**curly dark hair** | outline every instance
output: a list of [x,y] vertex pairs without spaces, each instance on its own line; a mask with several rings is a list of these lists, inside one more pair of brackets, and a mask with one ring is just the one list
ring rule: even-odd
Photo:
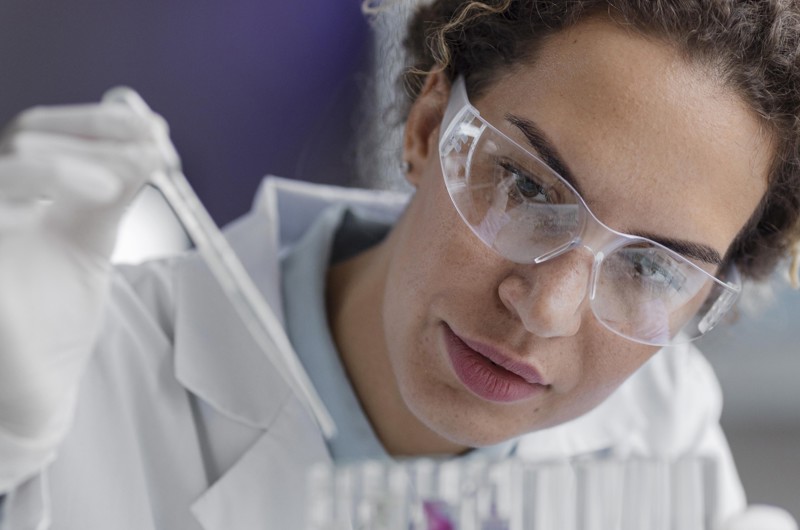
[[437,0],[420,8],[411,20],[405,44],[412,63],[402,78],[411,100],[415,99],[428,72],[442,70],[451,81],[458,75],[464,75],[470,95],[478,98],[500,71],[514,65],[534,61],[537,48],[547,36],[571,26],[588,17],[603,14],[647,36],[668,42],[687,58],[705,65],[741,96],[760,117],[776,141],[776,154],[770,170],[768,189],[759,207],[729,249],[726,261],[735,263],[744,277],[754,280],[764,279],[784,257],[792,256],[792,282],[796,283],[800,232],[800,3],[796,0],[499,0],[492,1]]

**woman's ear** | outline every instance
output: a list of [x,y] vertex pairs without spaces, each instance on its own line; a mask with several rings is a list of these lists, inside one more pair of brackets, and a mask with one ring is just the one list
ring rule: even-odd
[[424,173],[424,169],[434,156],[438,164],[438,133],[447,103],[450,89],[450,83],[442,71],[434,71],[428,75],[419,95],[413,104],[409,112],[405,127],[403,147],[403,160],[406,173],[406,178],[411,185],[417,188]]

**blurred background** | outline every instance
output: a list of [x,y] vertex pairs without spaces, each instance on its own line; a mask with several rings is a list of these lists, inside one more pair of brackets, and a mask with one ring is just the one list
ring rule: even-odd
[[257,184],[266,173],[321,182],[341,181],[349,171],[359,89],[359,72],[365,69],[369,48],[369,30],[358,0],[305,0],[301,3],[270,0],[176,0],[171,2],[107,0],[5,0],[0,3],[0,120],[5,124],[23,109],[35,105],[98,101],[106,90],[116,85],[132,85],[168,122],[191,183],[217,222],[223,224],[248,211]]
[[[346,184],[380,173],[391,176],[398,172],[397,127],[379,134],[397,121],[392,107],[400,37],[409,7],[402,2],[373,21],[374,34],[361,11],[361,0],[305,0],[299,3],[274,0],[174,0],[170,2],[106,0],[4,0],[0,5],[0,122],[7,123],[24,108],[36,105],[97,101],[112,85],[132,85],[169,123],[189,180],[218,224],[224,224],[247,212],[260,179],[267,173],[313,181]],[[750,501],[780,505],[800,517],[800,292],[789,289],[784,277],[777,275],[767,288],[750,289],[738,322],[715,331],[700,344],[719,375],[726,398],[723,419]],[[188,243],[157,192],[144,193],[126,220],[117,260],[133,261],[183,248]]]

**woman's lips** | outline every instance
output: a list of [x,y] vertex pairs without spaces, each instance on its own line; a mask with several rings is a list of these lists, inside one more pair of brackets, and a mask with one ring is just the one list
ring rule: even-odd
[[546,390],[547,386],[542,377],[535,369],[523,363],[513,360],[491,347],[462,338],[455,334],[450,327],[445,324],[443,328],[446,349],[455,372],[460,381],[473,393],[486,400],[505,403],[523,400]]

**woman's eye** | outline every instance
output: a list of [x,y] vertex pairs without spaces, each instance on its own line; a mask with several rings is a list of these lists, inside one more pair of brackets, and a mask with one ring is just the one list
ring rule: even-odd
[[531,175],[523,170],[512,164],[504,161],[499,164],[506,173],[510,173],[513,180],[513,190],[520,200],[540,202],[550,202],[547,190]]
[[666,257],[655,255],[648,251],[636,251],[629,253],[629,260],[635,276],[645,283],[652,287],[656,287],[661,289],[670,288],[678,290],[683,286],[683,281],[682,274],[667,262]]

